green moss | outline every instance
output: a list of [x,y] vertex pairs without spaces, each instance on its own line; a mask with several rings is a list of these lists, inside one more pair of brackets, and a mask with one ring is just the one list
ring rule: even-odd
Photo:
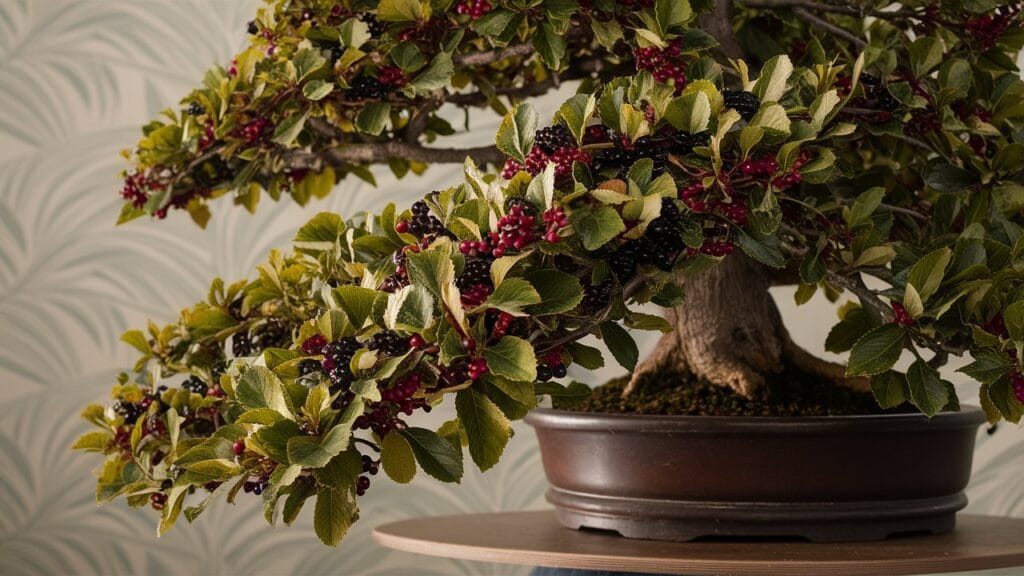
[[627,376],[614,380],[594,389],[587,399],[566,408],[577,411],[608,413],[675,415],[785,416],[810,416],[876,414],[891,412],[906,412],[907,408],[884,410],[879,407],[872,394],[854,391],[819,378],[801,373],[788,372],[768,378],[767,385],[750,398],[743,397],[731,389],[700,380],[690,374],[664,373],[649,376],[641,380],[637,389],[627,397],[622,397],[622,392],[628,380]]

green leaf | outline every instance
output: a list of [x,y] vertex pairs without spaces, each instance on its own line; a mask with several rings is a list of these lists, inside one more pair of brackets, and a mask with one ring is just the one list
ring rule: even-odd
[[311,477],[305,477],[296,481],[285,502],[282,514],[282,518],[286,525],[291,525],[297,518],[306,500],[316,494],[316,483]]
[[223,459],[211,459],[193,463],[187,466],[187,470],[210,477],[213,480],[227,480],[243,472],[244,469],[238,464],[231,460]]
[[310,113],[309,111],[302,114],[296,113],[280,122],[275,130],[273,137],[273,141],[284,146],[291,147],[295,142],[299,135],[302,131]]
[[537,127],[538,119],[537,113],[531,105],[525,103],[516,106],[505,115],[499,127],[495,141],[498,148],[505,154],[520,162],[525,164],[525,159],[533,146],[534,136]]
[[948,404],[950,400],[948,387],[941,379],[938,372],[922,360],[918,359],[909,368],[907,374],[911,402],[925,414],[930,417],[934,416]]
[[570,218],[571,225],[582,240],[584,247],[588,250],[596,250],[625,230],[625,226],[618,212],[613,208],[606,206],[601,206],[594,208],[583,208],[574,210]]
[[712,113],[711,103],[708,96],[705,92],[697,90],[682,95],[672,100],[666,109],[664,117],[674,128],[696,134],[708,129]]
[[429,290],[434,297],[440,300],[442,296],[441,287],[452,283],[455,277],[454,266],[449,253],[441,250],[428,250],[417,253],[408,253],[407,258],[407,267],[411,284],[422,286]]
[[573,342],[566,345],[573,362],[578,365],[589,370],[596,370],[604,367],[604,360],[603,355],[599,349],[576,342]]
[[988,403],[995,407],[1002,416],[1007,421],[1015,424],[1019,422],[1024,414],[1024,405],[1017,399],[1014,388],[1009,377],[1004,377],[989,385],[982,387],[982,405],[986,404],[985,398],[987,397]]
[[343,285],[334,289],[333,293],[340,302],[341,309],[347,316],[352,325],[358,329],[363,327],[367,319],[372,315],[374,303],[380,293],[373,289],[352,285]]
[[372,102],[365,105],[359,112],[355,120],[355,124],[360,132],[376,136],[380,134],[385,128],[390,117],[391,105],[387,102]]
[[456,396],[456,410],[462,425],[466,431],[470,455],[481,471],[486,471],[497,463],[511,435],[512,430],[509,421],[496,405],[487,397],[471,388],[459,390]]
[[939,192],[948,192],[946,193],[958,192],[977,183],[978,180],[976,175],[962,168],[948,164],[939,162],[928,165],[925,169],[923,176],[926,184],[931,188]]
[[944,247],[933,251],[922,258],[912,267],[907,280],[917,291],[922,303],[926,304],[929,298],[938,290],[953,252],[948,248]]
[[527,306],[541,302],[541,297],[529,282],[520,278],[510,278],[500,283],[483,305],[484,307],[498,309],[514,315],[523,315],[522,309]]
[[113,435],[109,432],[103,431],[93,431],[85,434],[78,438],[72,447],[75,450],[80,450],[88,452],[104,452],[113,439]]
[[387,434],[382,441],[380,455],[382,467],[389,478],[400,484],[409,483],[414,477],[416,473],[416,462],[414,453],[407,439],[399,431],[395,430]]
[[784,94],[788,80],[794,69],[791,61],[787,55],[782,55],[770,58],[762,67],[760,76],[751,91],[763,102],[778,102]]
[[876,400],[881,408],[886,409],[892,408],[898,406],[906,401],[909,397],[909,390],[907,386],[907,381],[905,375],[890,370],[871,376],[871,388]]
[[536,290],[540,297],[539,303],[529,307],[528,311],[531,315],[538,316],[565,312],[573,309],[581,302],[584,294],[583,288],[575,276],[558,270],[551,269],[547,270],[536,270],[526,275],[526,279]]
[[291,417],[291,412],[285,399],[283,385],[279,378],[268,368],[261,366],[250,366],[242,376],[236,389],[236,400],[244,407],[248,409],[268,408],[277,412],[286,417]]
[[303,86],[303,94],[305,98],[311,101],[317,101],[321,100],[330,94],[336,86],[332,83],[321,80],[314,80],[307,83]]
[[446,52],[441,52],[434,58],[429,66],[412,80],[402,91],[414,96],[421,95],[428,95],[432,92],[448,85],[454,73],[454,67],[450,53]]
[[299,51],[294,57],[293,62],[296,69],[297,82],[301,83],[310,75],[324,67],[327,62],[317,49],[306,48]]
[[737,243],[740,247],[747,255],[761,263],[774,268],[780,269],[785,267],[786,263],[785,258],[778,245],[778,239],[774,236],[768,236],[763,240],[759,240],[755,238],[741,229],[738,229]]
[[909,50],[910,54],[911,66],[915,76],[921,78],[925,76],[933,69],[943,62],[943,48],[942,43],[939,39],[930,37],[921,37],[914,41]]
[[405,287],[389,296],[385,313],[385,324],[392,329],[420,332],[429,327],[433,324],[434,299],[429,290],[421,286],[411,285]]
[[120,339],[123,342],[128,344],[146,356],[152,355],[152,351],[147,338],[141,330],[129,330],[122,335]]
[[545,20],[533,35],[533,45],[545,66],[552,70],[559,70],[561,67],[561,61],[565,53],[566,47],[566,43],[562,36],[557,33],[551,22]]
[[847,368],[847,375],[875,375],[890,369],[899,358],[904,346],[906,337],[905,331],[900,325],[889,323],[873,329],[860,338],[852,348]]
[[584,132],[589,121],[593,116],[596,110],[596,99],[594,94],[577,94],[565,101],[559,109],[559,116],[564,120],[566,125],[578,144],[582,143]]
[[991,349],[982,349],[971,352],[975,361],[957,370],[983,384],[992,384],[1011,373],[1013,364],[1005,353]]
[[885,189],[881,187],[873,187],[859,195],[845,216],[848,226],[852,229],[856,228],[866,223],[870,222],[870,217],[878,207],[885,195]]
[[494,345],[486,347],[483,352],[483,356],[486,360],[489,372],[496,375],[520,381],[532,381],[536,379],[536,366],[537,362],[533,348],[529,342],[514,336],[505,336]]
[[378,6],[376,17],[380,20],[386,22],[406,22],[419,21],[424,18],[423,6],[420,0],[382,0]]
[[442,482],[460,482],[463,475],[462,451],[436,433],[428,429],[411,427],[399,430],[400,434],[407,440],[419,465],[426,474]]
[[609,350],[620,365],[630,371],[634,370],[639,357],[639,352],[636,343],[631,335],[614,321],[608,321],[601,324],[601,333],[604,341]]
[[346,425],[336,425],[321,437],[300,435],[290,438],[287,442],[288,460],[290,464],[297,464],[307,468],[319,468],[324,466],[333,458],[348,448],[351,438],[351,429]]
[[[291,420],[282,420],[272,425],[260,428],[256,433],[256,438],[260,445],[274,461],[283,464],[290,464],[287,450],[289,440],[302,434],[297,424]],[[231,443],[227,441],[226,445],[230,449]]]
[[315,532],[322,542],[330,546],[336,546],[345,535],[350,527],[359,517],[354,491],[350,489],[343,490],[321,487],[317,492],[317,497],[314,514],[314,528]]
[[1003,319],[1009,335],[1012,340],[1024,340],[1024,300],[1019,300],[1006,307],[1003,311]]
[[363,473],[361,455],[355,447],[351,446],[349,448],[333,458],[323,467],[313,470],[314,476],[319,483],[325,486],[340,490],[349,489],[355,487],[358,476]]
[[207,336],[211,336],[220,332],[234,327],[238,325],[238,320],[222,308],[218,307],[205,306],[198,308],[191,313],[188,318],[188,324],[191,335],[195,338],[202,338]]

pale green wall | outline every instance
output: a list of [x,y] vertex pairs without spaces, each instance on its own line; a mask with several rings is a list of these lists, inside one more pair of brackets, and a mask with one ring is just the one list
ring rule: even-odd
[[[424,480],[400,489],[381,479],[363,501],[363,519],[338,550],[322,547],[304,520],[294,529],[267,527],[255,505],[215,505],[193,526],[181,525],[160,541],[154,537],[154,515],[118,504],[95,508],[90,473],[99,461],[67,450],[75,436],[87,428],[76,416],[83,403],[105,399],[117,370],[132,362],[132,354],[116,341],[121,332],[152,317],[164,322],[205,293],[205,285],[214,274],[234,279],[246,275],[271,247],[285,247],[293,230],[318,209],[331,209],[347,214],[413,198],[458,177],[458,168],[433,168],[423,179],[395,182],[382,172],[379,189],[348,181],[328,200],[303,210],[287,203],[262,205],[256,217],[218,203],[208,230],[200,231],[178,213],[165,222],[138,222],[116,229],[119,149],[135,143],[140,125],[187,92],[210,62],[225,61],[244,40],[244,27],[258,3],[253,0],[0,0],[0,574],[287,574],[521,574],[524,569],[440,560],[386,552],[372,545],[368,533],[374,524],[409,516],[542,507],[545,485],[530,430],[522,427],[501,464],[485,476],[471,473],[459,488]],[[971,493],[973,511],[1024,516],[1024,433],[1007,428],[992,438],[983,438]],[[813,349],[819,349],[831,310],[821,301],[791,313],[791,295],[778,293],[796,338]],[[489,139],[497,122],[482,117],[465,140],[481,143]],[[550,111],[558,97],[545,100],[541,107]]]

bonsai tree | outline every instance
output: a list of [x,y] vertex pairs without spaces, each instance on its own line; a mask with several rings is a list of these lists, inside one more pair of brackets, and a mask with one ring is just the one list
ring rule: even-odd
[[[524,417],[542,395],[566,405],[590,391],[584,384],[558,384],[569,366],[602,367],[602,351],[579,341],[594,334],[633,375],[623,393],[638,394],[660,375],[685,375],[749,398],[762,392],[774,374],[800,372],[812,383],[874,394],[879,410],[916,408],[928,415],[958,407],[956,392],[937,372],[951,354],[973,356],[962,372],[980,383],[980,399],[991,421],[1019,421],[1024,410],[1019,351],[1024,344],[1021,207],[1023,85],[1013,63],[1022,40],[1019,5],[957,2],[876,7],[775,0],[699,6],[676,2],[423,2],[396,0],[377,3],[276,2],[251,25],[254,45],[185,100],[186,112],[148,126],[125,186],[125,218],[181,206],[203,223],[209,198],[228,193],[251,209],[263,190],[275,198],[286,190],[299,201],[325,194],[347,173],[367,178],[369,164],[386,161],[397,174],[466,156],[464,183],[427,194],[412,206],[352,217],[319,213],[297,232],[291,254],[273,252],[252,281],[214,282],[205,300],[182,312],[177,323],[126,332],[123,339],[142,355],[114,387],[112,404],[88,406],[83,416],[100,428],[83,436],[75,447],[105,454],[96,496],[161,509],[160,533],[183,513],[191,521],[212,498],[261,495],[268,520],[294,521],[306,500],[315,497],[314,528],[323,542],[335,545],[358,516],[358,502],[380,470],[396,482],[409,482],[418,469],[443,482],[460,481],[464,448],[481,471],[494,466],[511,435],[510,421]],[[505,109],[502,98],[536,95],[570,77],[584,80],[545,127],[528,103],[508,106],[492,147],[450,151],[426,144],[453,131],[437,114],[442,103]],[[850,354],[845,367],[818,359],[792,343],[767,288],[795,284],[798,303],[820,290],[833,300],[847,296],[825,348]],[[453,400],[457,417],[434,431],[412,425],[412,415]],[[663,331],[656,349],[643,361],[627,328]],[[649,301],[668,308],[663,318],[636,310]],[[894,368],[904,350],[914,355],[906,371]]]

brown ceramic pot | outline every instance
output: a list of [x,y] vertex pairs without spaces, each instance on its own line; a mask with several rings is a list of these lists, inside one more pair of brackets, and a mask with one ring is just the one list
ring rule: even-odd
[[536,409],[525,418],[536,430],[550,487],[547,496],[565,527],[613,530],[629,538],[688,540],[704,536],[753,537],[777,536],[802,537],[815,541],[879,540],[894,534],[918,532],[941,533],[954,529],[955,513],[966,505],[964,490],[970,477],[975,436],[985,417],[978,407],[964,407],[961,412],[940,414],[931,419],[919,414],[794,418],[618,415]]

